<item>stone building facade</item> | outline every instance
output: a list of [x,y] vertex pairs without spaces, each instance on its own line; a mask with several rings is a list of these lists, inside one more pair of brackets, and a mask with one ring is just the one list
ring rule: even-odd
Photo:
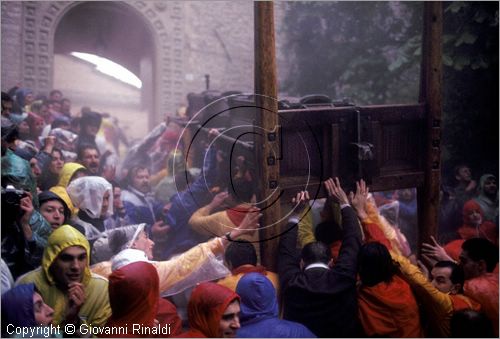
[[[252,92],[254,79],[253,69],[254,55],[253,27],[254,17],[254,4],[250,1],[150,1],[141,0],[108,2],[94,1],[1,1],[1,72],[2,90],[6,90],[18,83],[33,89],[36,93],[47,94],[54,86],[55,54],[66,55],[73,49],[98,54],[118,62],[134,72],[143,80],[142,99],[147,102],[146,109],[149,113],[149,129],[161,120],[166,112],[174,112],[180,106],[186,104],[186,95],[190,92],[200,92],[206,89],[205,74],[210,76],[210,88],[222,91],[233,90]],[[278,45],[281,41],[279,23],[283,16],[284,4],[276,3],[275,8]],[[278,61],[282,70],[285,61],[278,46]]]

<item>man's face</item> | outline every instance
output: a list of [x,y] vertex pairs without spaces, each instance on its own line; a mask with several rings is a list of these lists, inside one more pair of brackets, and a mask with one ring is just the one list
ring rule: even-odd
[[30,158],[30,166],[33,174],[37,179],[41,174],[42,172],[39,166],[38,161],[36,158],[32,158],[31,160]]
[[235,300],[228,306],[224,312],[220,321],[220,326],[219,326],[221,337],[226,338],[235,338],[237,330],[240,328],[240,323],[239,319],[240,311],[240,306],[239,301]]
[[44,118],[46,122],[48,122],[52,120],[52,117],[50,113],[49,105],[47,104],[42,104],[42,105],[40,109],[40,115]]
[[40,212],[45,219],[51,226],[53,231],[54,230],[61,226],[64,222],[64,207],[60,201],[56,200],[50,200],[43,203],[40,207]]
[[149,170],[147,169],[138,169],[136,172],[135,176],[133,178],[132,186],[139,191],[143,193],[147,193],[150,192],[150,183]]
[[50,271],[58,285],[63,289],[67,289],[69,284],[73,282],[81,283],[87,263],[87,254],[84,248],[79,246],[70,246],[62,251],[54,261],[50,267]]
[[153,248],[155,243],[148,237],[145,231],[141,231],[137,238],[132,245],[132,248],[138,249],[144,251],[148,259],[151,260],[153,259]]
[[469,256],[467,252],[467,251],[462,250],[462,251],[459,257],[459,263],[462,268],[463,268],[465,280],[470,279],[480,276],[482,272],[481,272],[479,263],[472,260]]
[[91,174],[96,175],[98,174],[99,170],[100,161],[100,157],[98,152],[96,149],[88,148],[83,151],[83,155],[82,159],[81,164],[87,168]]
[[30,128],[27,122],[24,120],[18,124],[18,130],[20,134],[24,134],[25,135],[30,133]]
[[62,108],[63,112],[69,112],[71,108],[71,101],[67,100],[63,100],[62,103]]
[[34,97],[33,93],[28,93],[27,95],[26,93],[25,100],[25,105],[32,105],[30,104],[34,101]]
[[121,188],[119,187],[114,187],[113,190],[113,206],[115,211],[122,208],[123,206],[123,204],[121,198]]
[[488,195],[492,196],[496,195],[498,187],[497,186],[496,179],[492,177],[489,178],[485,180],[483,188],[485,193]]
[[56,101],[52,103],[52,110],[56,112],[61,112],[61,107],[62,107],[60,102]]
[[99,130],[99,126],[96,126],[94,125],[89,124],[85,126],[85,131],[87,135],[96,136]]
[[103,196],[103,199],[101,208],[101,212],[100,217],[103,218],[105,217],[107,212],[108,212],[109,206],[110,191],[106,191]]
[[450,279],[452,271],[453,270],[449,267],[434,267],[431,272],[432,278],[432,282],[433,286],[437,288],[440,291],[444,293],[448,293],[452,291],[454,285]]
[[2,101],[2,115],[6,115],[7,116],[11,113],[12,105],[13,105],[12,101]]
[[34,125],[34,128],[35,130],[31,132],[35,135],[40,135],[43,130],[45,126],[44,121],[42,120],[37,120]]
[[46,304],[45,303],[39,293],[35,292],[34,291],[33,298],[34,317],[37,325],[48,326],[52,323],[53,319],[54,311],[51,307]]
[[457,179],[460,181],[471,181],[471,169],[465,166],[463,167],[462,167],[458,170]]
[[50,96],[51,101],[52,100],[59,101],[62,99],[62,93],[58,92],[53,92]]

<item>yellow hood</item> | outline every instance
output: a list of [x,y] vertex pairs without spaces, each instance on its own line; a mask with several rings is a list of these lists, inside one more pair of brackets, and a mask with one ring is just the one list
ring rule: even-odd
[[81,246],[87,251],[87,262],[82,283],[86,285],[90,279],[91,275],[89,267],[90,261],[90,246],[85,236],[73,227],[69,225],[63,225],[51,233],[48,239],[48,244],[44,251],[42,261],[42,268],[48,282],[52,285],[54,281],[49,269],[53,262],[62,251],[71,246]]
[[82,165],[77,163],[71,162],[67,162],[69,163],[65,163],[62,169],[59,177],[59,181],[57,185],[58,186],[62,186],[66,188],[69,184],[70,180],[76,171],[80,169],[84,169],[86,168]]
[[59,186],[54,186],[49,189],[49,190],[59,196],[66,204],[70,210],[71,212],[71,216],[73,216],[77,214],[78,213],[78,209],[74,206],[67,192],[65,187]]

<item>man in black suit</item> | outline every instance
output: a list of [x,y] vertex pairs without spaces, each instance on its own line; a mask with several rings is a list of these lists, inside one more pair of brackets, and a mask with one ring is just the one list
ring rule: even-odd
[[[299,322],[303,324],[319,337],[353,337],[361,335],[358,317],[358,312],[356,286],[357,262],[358,252],[362,243],[362,231],[355,212],[350,205],[346,194],[340,186],[338,179],[334,180],[330,178],[324,183],[329,195],[337,200],[341,206],[343,234],[342,244],[336,264],[332,267],[330,251],[327,245],[319,242],[314,242],[304,246],[300,258],[296,247],[298,217],[290,218],[288,226],[289,231],[282,235],[279,245],[279,265],[278,269],[284,305],[284,319]],[[302,203],[310,199],[307,192],[299,192],[294,201]],[[361,191],[358,183],[356,194],[350,193],[351,201],[367,193]]]

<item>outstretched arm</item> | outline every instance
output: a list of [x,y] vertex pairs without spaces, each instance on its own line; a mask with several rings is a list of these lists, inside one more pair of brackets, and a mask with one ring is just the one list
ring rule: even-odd
[[305,205],[309,199],[309,195],[307,191],[298,192],[295,198],[293,198],[292,203],[294,206],[294,212],[287,225],[285,231],[281,234],[278,249],[278,271],[280,283],[280,286],[284,289],[290,280],[301,271],[300,266],[300,258],[299,251],[296,246],[297,242],[298,224],[298,219],[302,212]]
[[346,194],[340,185],[338,178],[334,180],[330,178],[324,183],[329,195],[335,199],[341,206],[343,233],[342,243],[337,262],[334,267],[333,270],[350,278],[355,279],[357,270],[357,258],[359,250],[361,246],[362,234],[361,228],[355,213],[349,202]]
[[[177,293],[202,281],[213,280],[222,278],[230,273],[221,260],[216,257],[223,253],[230,242],[228,238],[224,237],[212,239],[204,243],[198,245],[178,256],[166,261],[155,262],[153,263],[157,269],[160,280],[160,293],[165,296]],[[251,235],[259,228],[260,209],[254,208],[249,211],[239,226],[229,232],[230,239],[236,239],[247,234]]]

